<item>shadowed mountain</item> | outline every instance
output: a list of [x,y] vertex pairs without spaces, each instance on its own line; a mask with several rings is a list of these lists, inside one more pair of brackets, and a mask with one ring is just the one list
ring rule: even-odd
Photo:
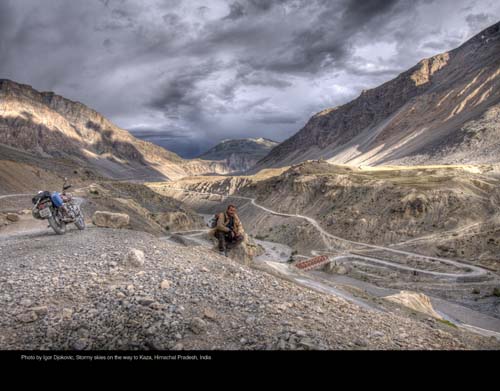
[[224,173],[225,169],[217,163],[195,160],[185,160],[174,153],[154,144],[135,138],[128,132],[116,126],[99,113],[78,102],[72,101],[51,92],[39,92],[29,86],[2,79],[0,83],[0,143],[43,158],[63,158],[73,162],[77,167],[86,167],[108,178],[127,179],[170,180],[193,174]]
[[243,172],[249,169],[257,163],[257,161],[266,156],[272,148],[280,143],[264,138],[248,138],[244,139],[232,139],[224,140],[209,150],[198,157],[198,159],[213,161],[218,161],[228,166],[228,172],[232,173],[237,172]]

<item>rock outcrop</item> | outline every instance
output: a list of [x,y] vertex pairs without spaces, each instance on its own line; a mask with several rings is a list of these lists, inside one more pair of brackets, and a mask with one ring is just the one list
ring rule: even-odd
[[143,251],[137,249],[131,248],[127,253],[124,258],[123,263],[130,266],[135,267],[140,267],[144,265],[145,261],[145,256]]
[[435,311],[429,298],[429,297],[421,293],[414,292],[408,291],[402,291],[397,294],[392,295],[384,297],[385,300],[401,305],[410,309],[433,317],[439,319],[443,318]]
[[105,211],[96,211],[93,216],[92,219],[93,224],[99,227],[110,228],[124,228],[129,225],[130,219],[127,214],[107,212]]
[[[255,243],[252,238],[245,234],[245,238],[243,242],[236,246],[231,248],[227,252],[227,256],[233,260],[241,264],[246,265],[250,265],[255,257],[261,255],[264,251],[261,246]],[[204,239],[213,242],[213,250],[217,252],[218,250],[217,244],[217,240],[211,232],[204,235]]]
[[255,257],[263,253],[263,249],[254,242],[245,234],[245,239],[242,243],[228,251],[228,256],[235,261],[242,264],[246,265],[250,265]]
[[6,215],[6,219],[11,222],[18,222],[20,218],[18,214],[14,213],[7,213]]
[[173,230],[187,230],[193,228],[193,221],[192,216],[182,211],[175,211],[171,212],[164,212],[154,213],[150,216],[162,227],[168,231]]
[[374,89],[363,91],[358,98],[342,106],[324,110],[311,118],[304,128],[272,150],[265,158],[258,162],[254,170],[271,167],[278,167],[298,163],[305,160],[323,158],[335,163],[344,163],[354,165],[464,163],[476,163],[497,162],[500,151],[500,23],[496,23],[454,50],[426,59],[394,79]]

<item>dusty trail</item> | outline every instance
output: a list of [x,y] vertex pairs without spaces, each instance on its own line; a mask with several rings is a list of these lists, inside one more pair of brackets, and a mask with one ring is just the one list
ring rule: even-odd
[[291,217],[303,219],[310,223],[324,238],[328,238],[368,249],[374,249],[407,256],[414,257],[435,263],[445,264],[466,270],[464,273],[447,273],[425,270],[402,265],[397,263],[367,256],[361,256],[356,254],[352,254],[348,251],[339,256],[338,252],[329,244],[327,240],[324,240],[327,250],[312,250],[311,255],[327,254],[336,255],[336,259],[347,258],[356,258],[361,260],[370,262],[409,272],[414,272],[423,275],[431,276],[443,280],[460,282],[471,281],[478,281],[489,278],[489,274],[487,270],[476,266],[456,261],[446,259],[427,256],[407,251],[399,250],[393,248],[354,241],[339,237],[324,230],[316,220],[308,216],[297,214],[293,214],[278,212],[257,203],[255,199],[250,197],[231,195],[223,195],[215,193],[200,192],[178,188],[169,188],[171,189],[190,193],[206,195],[217,195],[227,198],[231,198],[247,200],[256,207],[270,214],[283,217]]
[[462,233],[466,232],[472,228],[477,227],[485,223],[478,222],[476,223],[472,223],[455,230],[443,231],[438,233],[422,236],[415,238],[396,243],[389,245],[392,247],[396,247],[406,245],[412,243],[429,240],[431,240],[437,237],[442,238],[453,234]]
[[4,195],[0,195],[0,199],[15,197],[26,196],[34,195],[31,193],[24,193],[22,194],[12,194]]

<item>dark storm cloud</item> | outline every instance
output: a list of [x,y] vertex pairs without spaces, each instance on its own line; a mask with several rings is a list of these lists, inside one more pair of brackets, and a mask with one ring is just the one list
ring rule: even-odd
[[226,19],[231,19],[233,20],[238,19],[244,16],[245,14],[245,9],[242,4],[238,2],[234,2],[229,5],[230,11],[228,15],[223,18]]
[[[206,102],[207,92],[202,89],[198,88],[197,84],[205,79],[218,70],[223,69],[221,65],[213,61],[207,61],[202,64],[198,64],[195,66],[187,66],[173,74],[167,73],[160,76],[158,92],[150,101],[146,102],[148,106],[163,112],[166,117],[179,119],[181,118],[193,121],[199,118],[203,111],[204,102]],[[224,100],[231,100],[234,93],[232,86],[225,86],[217,91],[211,91],[210,93],[216,93]]]
[[9,2],[2,2],[0,5],[0,57],[3,63],[6,56],[8,50],[11,37],[10,36],[12,32],[13,28],[13,12]]
[[185,134],[185,132],[181,130],[163,129],[152,129],[146,130],[133,128],[129,130],[134,136],[161,146],[169,150],[174,150],[182,156],[188,157],[190,158],[198,156],[205,151],[204,145],[208,143],[207,139],[202,141],[204,141],[203,145],[195,141],[200,141],[193,137]]
[[455,39],[451,38],[449,39],[445,39],[438,41],[431,41],[424,44],[423,43],[423,48],[438,52],[445,50],[447,48],[458,46],[461,42],[459,39]]
[[379,15],[383,15],[392,9],[399,1],[397,0],[373,0],[369,1],[363,0],[351,0],[347,2],[347,6],[343,15],[343,19],[342,19],[344,26],[347,26],[357,24],[363,27],[369,22]]
[[187,156],[197,155],[221,139],[261,136],[281,140],[293,134],[316,112],[328,107],[342,104],[358,95],[362,89],[373,87],[392,78],[421,59],[452,48],[499,19],[500,5],[492,0],[465,1],[433,0],[213,0],[209,2],[198,0],[91,0],[84,2],[69,2],[62,0],[1,0],[0,5],[0,77],[9,78],[45,90],[52,90],[71,99],[78,100],[98,110],[121,126],[144,138],[158,143]]
[[484,13],[485,12],[480,12],[482,13],[475,14],[471,14],[466,17],[466,21],[470,29],[474,31],[478,31],[482,29],[485,26],[490,25],[496,22],[495,18],[493,15]]
[[267,113],[267,115],[262,117],[256,117],[255,120],[257,123],[268,124],[294,124],[303,119],[299,116],[295,115],[278,115],[271,113]]

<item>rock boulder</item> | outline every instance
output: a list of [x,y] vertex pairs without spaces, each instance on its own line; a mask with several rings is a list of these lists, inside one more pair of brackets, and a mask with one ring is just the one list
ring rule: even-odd
[[16,222],[20,219],[18,214],[12,213],[7,213],[6,218],[8,221],[12,222]]
[[144,265],[145,261],[145,256],[143,251],[136,249],[130,249],[128,253],[125,256],[123,260],[123,264],[135,267],[140,267]]
[[411,309],[415,311],[423,313],[438,319],[442,319],[442,317],[435,311],[429,298],[429,297],[423,294],[410,291],[401,291],[400,293],[384,297],[385,300],[398,304]]
[[[249,236],[245,234],[245,239],[239,245],[228,250],[228,257],[229,257],[239,263],[246,265],[248,265],[252,263],[254,257],[258,256],[264,253],[264,249],[253,241]],[[217,250],[217,240],[213,234],[208,233],[202,237],[213,242],[214,244],[214,250],[218,251]]]
[[129,215],[120,213],[115,213],[103,211],[96,211],[93,216],[92,220],[94,225],[99,227],[110,228],[123,228],[128,226],[130,221]]

